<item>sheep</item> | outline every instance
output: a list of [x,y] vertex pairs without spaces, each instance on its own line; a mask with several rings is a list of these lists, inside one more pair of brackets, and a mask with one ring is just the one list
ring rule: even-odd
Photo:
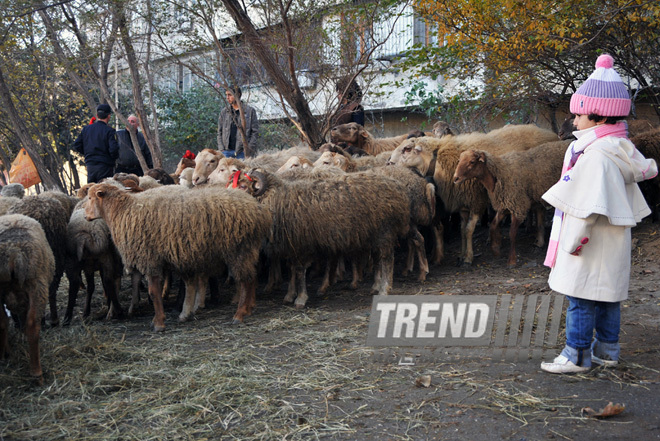
[[[245,316],[250,314],[255,305],[256,267],[261,245],[271,226],[272,218],[268,209],[243,192],[232,189],[210,188],[193,191],[179,186],[163,187],[140,193],[128,193],[108,184],[101,183],[90,188],[84,214],[88,220],[103,218],[111,231],[113,240],[127,266],[138,270],[148,278],[149,293],[154,305],[155,313],[153,324],[157,332],[165,329],[162,299],[162,281],[168,270],[178,271],[186,285],[186,295],[179,321],[185,321],[190,317],[196,297],[206,294],[200,290],[204,277],[216,275],[220,271],[221,263],[226,264],[236,283],[239,294],[238,307],[233,319],[234,324],[242,322]],[[186,224],[179,222],[185,217]]]
[[49,290],[50,320],[52,326],[57,326],[59,322],[57,307],[57,291],[65,266],[66,233],[69,216],[67,209],[55,198],[48,191],[35,196],[27,196],[14,204],[8,212],[8,214],[22,214],[32,218],[38,221],[43,229],[53,254],[55,261],[55,272]]
[[516,254],[515,245],[518,227],[525,219],[529,210],[533,206],[537,208],[537,235],[535,245],[541,248],[544,244],[543,216],[544,210],[541,196],[560,178],[564,155],[571,141],[560,141],[542,144],[527,151],[508,153],[498,156],[485,151],[470,149],[462,151],[454,175],[454,182],[457,186],[468,180],[476,180],[487,190],[490,202],[497,213],[490,226],[491,247],[496,256],[499,256],[501,237],[498,226],[507,211],[511,214],[510,236],[510,248],[507,264],[512,268],[516,263]]
[[0,215],[6,214],[11,208],[14,204],[20,201],[20,199],[16,197],[8,196],[4,196],[0,197]]
[[25,193],[25,189],[23,185],[19,183],[11,183],[2,187],[0,191],[0,197],[14,197],[20,199],[24,197]]
[[[455,185],[452,180],[458,162],[460,152],[469,148],[483,150],[498,155],[511,151],[523,151],[543,143],[557,140],[556,136],[552,131],[532,125],[508,125],[487,133],[471,133],[439,138],[427,137],[406,140],[391,154],[390,163],[416,168],[426,176],[432,175],[436,186],[436,193],[448,213],[459,212],[461,217],[461,236],[462,242],[460,262],[464,265],[471,265],[474,257],[472,239],[478,220],[486,211],[489,203],[486,191],[480,184],[470,181]],[[434,225],[435,249],[432,261],[437,264],[441,263],[444,248],[441,223],[437,216]]]
[[386,138],[375,138],[362,126],[356,123],[347,123],[336,126],[330,130],[331,139],[333,143],[345,142],[353,145],[358,148],[362,149],[371,155],[375,156],[382,152],[394,150],[402,142],[408,138],[408,133],[394,137]]
[[[121,258],[112,241],[109,228],[103,219],[96,219],[90,222],[85,219],[84,205],[85,199],[75,207],[67,227],[67,264],[65,269],[69,283],[69,294],[67,308],[63,322],[66,326],[71,323],[78,290],[81,285],[81,272],[85,271],[87,287],[87,295],[82,317],[86,318],[90,315],[91,300],[94,290],[94,272],[99,270],[104,291],[108,304],[108,319],[115,315],[119,317],[123,316],[123,311],[118,300],[118,295],[123,267]],[[133,311],[134,306],[132,302],[129,316]]]
[[[377,268],[373,289],[382,295],[387,295],[391,289],[394,254],[394,247],[398,238],[407,235],[409,224],[409,202],[400,184],[393,180],[382,176],[353,176],[349,174],[340,177],[316,181],[301,180],[285,181],[278,176],[263,170],[254,169],[249,171],[248,192],[273,212],[273,222],[270,237],[265,249],[269,257],[287,259],[296,269],[284,302],[294,302],[297,308],[304,307],[308,299],[305,273],[312,260],[321,256],[333,258],[339,255],[356,257],[370,251],[374,257]],[[299,282],[297,291],[295,281]]]
[[210,184],[227,185],[230,178],[236,171],[243,170],[246,168],[245,163],[240,160],[241,159],[220,157],[216,167],[209,175],[207,181]]
[[355,158],[365,156],[372,156],[364,150],[348,144],[343,142],[335,143],[329,142],[322,145],[317,151],[322,154],[327,151],[337,151],[337,149],[341,149],[345,153]]
[[194,169],[195,165],[195,161],[196,155],[189,150],[186,150],[186,152],[181,159],[177,165],[175,172],[172,174],[175,176],[181,176],[184,169],[190,168]]
[[[429,226],[435,214],[435,205],[436,199],[434,186],[425,180],[423,176],[417,170],[404,167],[398,167],[378,166],[367,171],[376,173],[393,178],[404,185],[411,204],[411,222],[408,240],[408,257],[404,275],[413,270],[415,253],[418,257],[420,268],[419,281],[424,281],[429,271],[426,257],[423,236],[419,233],[417,226]],[[338,149],[337,152],[325,151],[315,164],[315,168],[337,167],[349,173],[355,172],[358,168],[355,160]]]
[[159,188],[163,186],[158,180],[151,176],[145,175],[147,176],[141,176],[138,181],[139,183],[139,188],[143,190],[148,190],[156,188]]
[[296,156],[298,155],[290,157],[275,173],[279,173],[290,169],[297,168],[311,168],[315,166],[315,163],[312,163],[310,160],[303,156]]
[[153,168],[146,171],[145,176],[149,176],[155,179],[159,184],[164,185],[175,185],[176,183],[173,177],[169,174],[162,168]]
[[[292,156],[304,156],[312,162],[316,160],[320,156],[319,152],[310,150],[308,147],[292,147],[292,148],[272,153],[262,153],[253,158],[248,158],[242,161],[235,163],[240,170],[252,168],[263,168],[268,171],[275,172]],[[206,184],[210,175],[217,167],[221,160],[225,158],[221,151],[210,149],[203,149],[197,156],[195,160],[196,164],[193,176],[193,182],[194,186]]]
[[187,167],[182,170],[179,175],[179,185],[181,185],[187,188],[192,188],[193,186],[192,180],[192,176],[194,172],[194,167]]
[[43,373],[40,360],[39,345],[39,337],[42,317],[48,296],[48,290],[54,275],[55,269],[54,257],[43,230],[36,220],[20,214],[0,215],[0,359],[9,355],[8,327],[8,318],[5,311],[5,304],[12,316],[17,318],[27,337],[29,357],[29,374],[36,378],[39,384],[43,384]]
[[441,138],[444,136],[453,136],[458,134],[457,130],[452,129],[449,124],[443,121],[437,121],[433,126],[432,132],[432,136],[439,138]]

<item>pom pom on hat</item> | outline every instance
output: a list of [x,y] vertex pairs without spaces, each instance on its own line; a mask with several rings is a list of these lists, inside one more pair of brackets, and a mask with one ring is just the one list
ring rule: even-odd
[[614,59],[608,54],[604,54],[600,56],[599,56],[596,62],[595,66],[596,68],[600,68],[600,67],[608,69],[612,68],[614,63]]
[[608,54],[603,54],[596,60],[596,69],[587,80],[578,89],[572,96],[570,102],[570,110],[572,114],[584,115],[595,114],[604,117],[627,117],[630,111],[631,102],[627,88],[613,67],[614,62],[613,57]]

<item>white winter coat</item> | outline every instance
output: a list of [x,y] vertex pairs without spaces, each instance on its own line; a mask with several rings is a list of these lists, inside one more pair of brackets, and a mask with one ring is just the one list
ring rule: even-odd
[[[586,147],[574,167],[543,195],[544,200],[564,212],[555,264],[550,274],[549,285],[554,291],[574,297],[598,301],[619,302],[627,299],[631,264],[631,228],[651,212],[636,182],[656,176],[658,168],[653,160],[644,158],[629,140],[612,136],[607,136],[595,140]],[[594,128],[575,132],[579,144],[580,136],[590,132]],[[580,245],[579,255],[572,255]]]

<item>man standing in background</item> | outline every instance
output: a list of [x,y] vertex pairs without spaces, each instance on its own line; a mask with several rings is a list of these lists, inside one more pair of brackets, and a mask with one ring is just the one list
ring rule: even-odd
[[[226,99],[229,105],[221,110],[218,121],[218,148],[227,157],[235,157],[241,159],[245,157],[253,157],[257,155],[257,147],[259,123],[255,110],[248,105],[241,102],[241,90],[238,86],[234,89],[226,89]],[[248,143],[247,147],[243,145],[243,138],[238,127],[242,126],[242,120],[240,114],[240,107],[242,107],[245,120],[245,133]]]
[[114,176],[114,167],[118,154],[119,148],[116,136],[116,131],[108,125],[112,111],[108,104],[100,104],[97,108],[96,120],[93,124],[85,125],[73,145],[73,149],[84,156],[84,160],[87,170],[87,183],[100,182],[103,178]]
[[117,131],[117,138],[119,146],[119,153],[115,173],[132,173],[138,176],[143,176],[143,171],[136,154],[130,137],[129,126],[136,131],[136,135],[138,140],[138,144],[148,168],[153,168],[152,156],[143,134],[138,131],[139,125],[137,117],[132,114],[127,117],[128,124],[126,128],[121,130]]

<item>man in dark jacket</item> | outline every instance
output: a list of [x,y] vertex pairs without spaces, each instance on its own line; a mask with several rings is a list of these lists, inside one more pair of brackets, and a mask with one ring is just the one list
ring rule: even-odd
[[116,137],[116,131],[108,125],[112,111],[108,104],[100,104],[97,108],[96,120],[93,124],[85,125],[73,145],[74,150],[83,155],[88,174],[87,183],[100,182],[103,178],[114,176],[114,165],[117,158],[119,149]]
[[[117,138],[119,146],[119,155],[114,173],[132,173],[143,177],[143,171],[133,147],[128,126],[124,129],[117,131]],[[132,114],[127,119],[128,123],[136,132],[140,149],[145,160],[146,164],[149,169],[153,168],[152,158],[151,153],[147,145],[143,134],[138,131],[138,120],[136,116]]]
[[[226,90],[226,98],[229,105],[221,110],[218,121],[218,133],[217,138],[218,148],[227,157],[234,157],[238,158],[253,157],[257,155],[257,149],[259,122],[255,110],[248,105],[241,102],[241,92],[240,88],[236,87],[235,88]],[[245,132],[248,144],[247,146],[243,146],[243,138],[238,127],[242,126],[242,120],[240,116],[240,108],[241,106],[245,117]]]

